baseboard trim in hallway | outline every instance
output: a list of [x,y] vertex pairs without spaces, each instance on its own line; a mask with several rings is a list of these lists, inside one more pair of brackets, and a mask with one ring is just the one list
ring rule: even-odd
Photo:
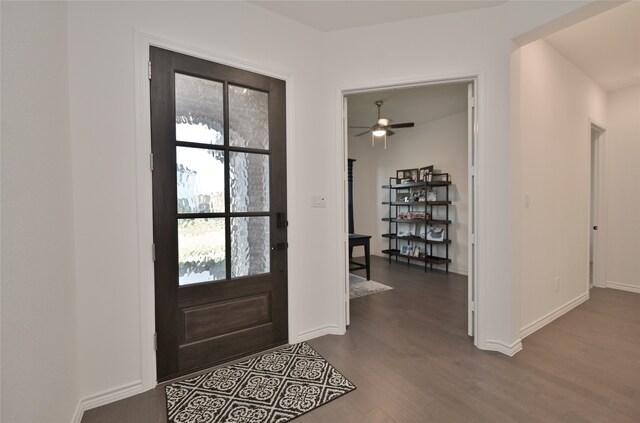
[[80,400],[73,417],[72,423],[80,423],[85,411],[123,399],[136,395],[143,392],[141,381],[135,381],[115,388],[106,390],[96,394],[88,396]]
[[640,293],[640,287],[637,286],[620,283],[609,281],[606,282],[606,287],[609,288],[614,289],[631,292],[638,293]]
[[522,328],[521,327],[520,334],[521,340],[550,323],[561,316],[565,314],[589,299],[589,293],[586,292],[546,315]]
[[509,345],[499,341],[495,341],[487,340],[484,346],[483,350],[494,351],[499,352],[508,356],[513,356],[523,349],[521,339],[519,339]]

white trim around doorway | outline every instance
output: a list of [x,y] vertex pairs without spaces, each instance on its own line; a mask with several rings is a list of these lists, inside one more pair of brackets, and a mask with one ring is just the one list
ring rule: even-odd
[[[481,99],[483,95],[481,87],[482,76],[480,72],[471,72],[460,76],[428,77],[409,80],[389,82],[376,82],[339,89],[336,95],[336,144],[335,167],[338,171],[338,175],[336,179],[337,205],[337,232],[336,237],[339,241],[337,274],[335,279],[346,284],[348,279],[348,232],[346,214],[347,194],[346,190],[347,172],[346,166],[347,152],[347,140],[343,130],[344,114],[343,102],[346,95],[387,90],[397,88],[456,83],[473,83],[476,100],[475,144],[476,176],[477,180],[474,189],[469,189],[469,202],[475,196],[475,211],[470,213],[469,220],[470,226],[476,227],[476,259],[474,263],[470,263],[469,272],[475,274],[476,294],[475,304],[474,335],[473,342],[478,348],[483,349],[495,350],[503,352],[503,348],[497,348],[484,338],[486,321],[482,312],[483,301],[486,297],[485,292],[484,274],[480,272],[482,268],[480,260],[482,248],[482,235],[484,231],[483,223],[479,218],[480,202],[482,198],[483,164],[480,139],[482,131]],[[339,284],[336,291],[337,317],[339,332],[346,332],[347,317],[348,307],[346,303],[348,299],[344,284]],[[510,356],[514,353],[510,348]]]
[[[597,171],[595,183],[595,190],[596,200],[594,213],[598,227],[597,240],[593,246],[593,269],[587,269],[587,275],[593,274],[593,286],[602,288],[607,287],[606,262],[607,253],[606,242],[607,219],[606,210],[607,199],[606,194],[606,127],[591,118],[588,119],[589,131],[589,147],[590,155],[589,159],[590,177],[593,170],[591,166],[592,161],[591,134],[594,129],[599,132],[597,143]],[[590,211],[593,205],[591,196],[594,191],[593,187],[589,186],[588,207]],[[588,236],[589,242],[587,248],[590,248],[592,242],[591,231],[591,218],[589,219]],[[587,292],[589,291],[590,285],[589,277],[587,277]]]

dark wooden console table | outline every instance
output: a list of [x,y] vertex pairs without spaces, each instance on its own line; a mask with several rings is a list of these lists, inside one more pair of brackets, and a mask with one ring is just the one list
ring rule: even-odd
[[[366,269],[366,279],[370,281],[370,240],[371,236],[367,235],[355,234],[349,234],[349,265],[350,263],[349,271],[364,269]],[[352,261],[353,251],[353,246],[364,246],[365,254],[365,263],[363,264],[358,262]]]

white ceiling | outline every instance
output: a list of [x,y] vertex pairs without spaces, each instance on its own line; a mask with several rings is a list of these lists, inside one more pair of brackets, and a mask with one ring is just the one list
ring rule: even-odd
[[[396,123],[413,122],[418,125],[433,121],[459,112],[467,110],[467,83],[454,83],[403,88],[357,94],[348,95],[348,126],[355,126],[370,127],[377,122],[377,108],[374,103],[378,100],[383,100],[384,104],[381,109],[381,116],[392,120],[391,124]],[[367,129],[349,129],[349,134],[353,135],[364,131]],[[395,129],[396,133],[411,131],[413,128]]]
[[506,0],[495,1],[475,0],[448,0],[444,1],[430,0],[397,1],[383,0],[372,1],[364,0],[352,1],[314,0],[292,1],[268,1],[257,0],[252,3],[309,26],[325,32],[417,18],[422,17],[496,6],[505,2]]
[[[589,19],[548,36],[545,40],[607,91],[615,90],[640,84],[640,0],[633,0]],[[331,31],[404,20],[421,17],[497,6],[507,1],[461,0],[438,1],[434,0],[395,1],[389,0],[354,0],[350,1],[320,0],[281,1],[263,0],[256,0],[252,3],[322,31]],[[370,100],[374,112],[373,102],[377,99],[374,94]],[[388,107],[395,107],[392,102]]]
[[617,7],[546,37],[545,40],[604,89],[610,91],[624,88],[640,84],[640,1],[636,0]]

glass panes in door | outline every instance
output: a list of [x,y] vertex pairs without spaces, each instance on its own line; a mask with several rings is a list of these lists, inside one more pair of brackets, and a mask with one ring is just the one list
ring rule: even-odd
[[231,236],[232,260],[231,264],[232,274],[232,278],[267,273],[270,271],[270,239],[269,216],[264,217],[239,217],[231,218]]
[[[176,170],[179,286],[270,273],[270,215],[269,96],[265,92],[181,74],[175,72]],[[225,136],[225,119],[228,119],[228,136]],[[225,96],[228,96],[228,109],[225,110]]]
[[263,92],[247,88],[229,85],[229,103],[230,145],[236,147],[245,147],[265,150],[269,149],[269,135],[268,94]]
[[181,141],[208,144],[223,145],[224,139],[223,83],[217,82],[176,73],[175,78],[176,140]]
[[225,242],[225,218],[202,218],[200,219],[178,219],[178,246],[179,282],[180,286],[191,284],[226,279]]
[[176,150],[177,194],[177,213],[212,213],[225,211],[224,185],[224,151],[217,150],[178,146]]
[[232,212],[269,212],[269,156],[264,154],[259,154],[236,152],[231,151],[229,156],[230,174],[230,188],[231,192],[230,199]]

